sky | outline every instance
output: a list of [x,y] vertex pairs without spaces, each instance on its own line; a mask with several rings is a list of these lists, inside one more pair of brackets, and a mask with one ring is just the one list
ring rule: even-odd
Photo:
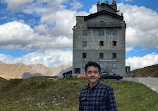
[[[73,33],[72,29],[76,22],[76,16],[86,16],[92,13],[96,13],[96,7],[97,1],[106,2],[106,0],[0,0],[0,61],[8,64],[21,63],[28,65],[31,64],[43,64],[49,67],[54,67],[65,64],[72,64],[72,49]],[[131,66],[131,70],[148,66],[158,64],[158,6],[157,8],[158,2],[157,0],[116,0],[118,10],[123,13],[124,19],[126,23],[126,66]],[[112,3],[112,0],[107,0],[111,3]]]

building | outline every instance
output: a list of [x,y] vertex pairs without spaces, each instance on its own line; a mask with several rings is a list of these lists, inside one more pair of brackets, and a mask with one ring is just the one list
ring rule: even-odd
[[125,73],[125,36],[126,24],[123,17],[123,14],[118,11],[116,1],[113,0],[113,4],[109,4],[108,1],[106,3],[102,3],[98,2],[97,5],[97,12],[89,15],[87,16],[77,16],[76,19],[76,24],[73,28],[73,69],[72,73],[75,74],[83,74],[85,73],[84,68],[86,63],[91,60],[96,62],[100,64],[101,68],[101,71],[114,72],[114,73],[124,75]]
[[72,77],[72,66],[71,66],[67,68],[58,73],[58,76],[61,76],[65,78],[66,77]]

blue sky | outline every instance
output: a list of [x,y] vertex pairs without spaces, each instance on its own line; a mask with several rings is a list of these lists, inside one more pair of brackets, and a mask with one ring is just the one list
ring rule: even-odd
[[[0,61],[7,63],[16,63],[18,62],[26,64],[43,64],[47,66],[57,66],[63,64],[67,64],[72,63],[72,29],[75,24],[76,20],[75,16],[80,15],[84,16],[96,12],[96,7],[97,1],[104,2],[107,0],[44,0],[23,0],[25,1],[17,0],[1,0],[0,3]],[[158,6],[157,8],[158,2],[157,0],[116,0],[117,4],[118,10],[124,14],[124,19],[127,25],[126,34],[126,65],[130,65],[132,69],[135,69],[155,64],[158,64]],[[108,0],[110,4],[113,0]]]

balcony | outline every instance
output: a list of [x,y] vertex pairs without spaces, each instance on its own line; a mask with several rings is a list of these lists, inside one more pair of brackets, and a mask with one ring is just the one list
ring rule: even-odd
[[87,27],[90,28],[121,28],[121,23],[117,22],[102,22],[104,23],[100,22],[87,22]]

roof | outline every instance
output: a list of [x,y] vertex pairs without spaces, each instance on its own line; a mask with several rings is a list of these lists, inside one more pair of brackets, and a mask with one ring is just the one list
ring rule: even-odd
[[87,20],[97,16],[100,15],[111,15],[111,16],[119,18],[119,19],[123,20],[123,16],[119,15],[115,13],[110,12],[105,10],[101,11],[100,11],[89,15],[84,17],[84,20],[87,21]]
[[113,4],[108,4],[102,3],[100,4],[96,4],[98,5],[102,6],[100,5],[105,5],[110,8],[116,12],[117,10],[110,6],[115,5]]
[[58,73],[58,76],[63,76],[64,73],[72,71],[72,68],[74,67],[71,66],[67,68]]

